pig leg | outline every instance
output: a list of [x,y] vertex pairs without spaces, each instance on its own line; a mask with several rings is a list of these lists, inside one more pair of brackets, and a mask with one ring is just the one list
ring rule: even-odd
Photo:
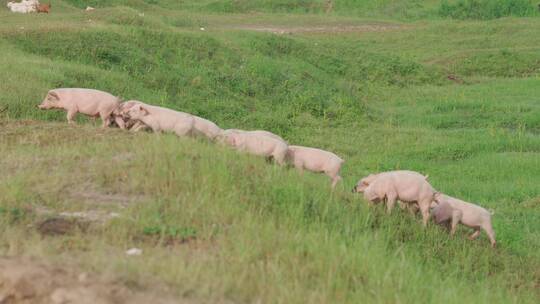
[[179,136],[186,136],[190,134],[191,130],[192,129],[190,124],[179,123],[181,124],[177,124],[174,129],[175,134]]
[[427,201],[425,202],[419,202],[419,206],[422,216],[423,222],[423,226],[426,227],[428,223],[430,217],[430,213],[429,209],[430,207],[431,201]]
[[418,205],[415,203],[411,203],[413,204],[409,204],[408,203],[407,208],[410,214],[414,216],[415,215],[418,213],[419,209]]
[[137,132],[141,130],[146,128],[147,126],[141,122],[139,121],[135,122],[135,123],[130,130],[130,131]]
[[492,249],[493,248],[494,248],[496,244],[495,235],[495,234],[492,227],[490,222],[488,223],[483,225],[482,227],[486,232],[490,241]]
[[67,114],[67,119],[69,124],[75,124],[74,118],[78,111],[77,110],[72,108],[73,109],[68,109]]
[[470,240],[475,240],[480,234],[480,228],[475,228],[475,230],[469,237]]
[[100,112],[99,114],[102,121],[102,128],[105,128],[109,126],[111,122],[111,113],[104,113]]
[[452,214],[451,231],[450,233],[452,237],[455,233],[456,232],[457,226],[461,220],[462,216],[462,212],[458,210],[454,210]]
[[298,170],[300,175],[302,176],[303,174],[304,169],[302,161],[298,160],[295,160],[294,163],[294,168]]
[[401,210],[403,210],[407,208],[406,203],[405,203],[401,201],[397,201],[398,205],[399,206]]
[[336,185],[342,178],[338,175],[334,177],[333,176],[332,181],[331,188],[334,189]]
[[325,170],[324,173],[331,178],[332,182],[331,186],[333,190],[334,189],[336,185],[341,179],[341,178],[339,175],[339,173],[340,167],[333,167],[333,168],[329,170]]
[[125,130],[126,128],[123,118],[122,118],[119,116],[115,116],[114,119],[115,123],[117,124],[119,128]]
[[281,150],[277,151],[274,152],[273,157],[275,161],[275,162],[281,166],[282,166],[286,163],[284,161],[286,156],[287,150],[286,148],[285,150]]
[[392,209],[393,209],[397,199],[397,194],[392,192],[388,193],[387,194],[387,212],[389,215],[392,211]]
[[442,222],[442,226],[443,226],[449,234],[451,228],[451,226],[450,228],[451,224],[450,219],[449,220]]

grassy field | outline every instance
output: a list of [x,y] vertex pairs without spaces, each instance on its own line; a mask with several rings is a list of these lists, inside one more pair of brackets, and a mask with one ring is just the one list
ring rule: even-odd
[[[1,7],[0,16],[0,246],[0,256],[33,258],[114,279],[134,290],[146,291],[160,285],[183,303],[534,303],[540,302],[540,39],[540,19],[533,1],[449,1],[351,1],[288,1],[211,1],[135,0],[89,1],[54,1],[51,15],[16,15]],[[64,113],[36,109],[48,90],[57,87],[89,87],[203,116],[226,128],[263,129],[275,132],[291,143],[332,150],[346,160],[342,170],[343,182],[331,193],[328,177],[268,165],[263,159],[239,154],[204,140],[99,128],[100,123],[79,117],[77,126],[67,126]],[[491,209],[499,247],[492,251],[484,234],[475,242],[465,239],[469,230],[461,228],[453,239],[434,224],[423,230],[420,220],[399,209],[389,216],[379,207],[370,207],[350,190],[358,179],[372,172],[405,168],[426,173],[435,189]],[[36,228],[43,220],[64,213],[84,212],[98,219],[63,235],[45,236]],[[133,246],[144,250],[142,256],[126,257],[125,251]],[[87,4],[98,8],[92,12],[83,12]]]

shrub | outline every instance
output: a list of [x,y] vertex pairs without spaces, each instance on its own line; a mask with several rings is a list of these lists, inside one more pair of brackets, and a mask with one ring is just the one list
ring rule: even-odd
[[520,17],[531,16],[538,14],[535,8],[529,0],[459,0],[452,4],[445,0],[443,0],[439,9],[439,15],[445,17],[449,17],[457,19],[479,19],[483,20],[499,18],[507,16],[518,16]]

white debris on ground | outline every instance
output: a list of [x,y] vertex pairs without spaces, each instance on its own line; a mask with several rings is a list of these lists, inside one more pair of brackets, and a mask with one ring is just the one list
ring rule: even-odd
[[142,249],[136,248],[132,248],[126,251],[126,255],[131,256],[138,256],[142,254]]
[[115,212],[105,213],[97,211],[88,211],[84,212],[62,212],[58,214],[63,217],[78,218],[85,219],[91,221],[105,221],[110,219],[119,217],[120,215],[119,214]]

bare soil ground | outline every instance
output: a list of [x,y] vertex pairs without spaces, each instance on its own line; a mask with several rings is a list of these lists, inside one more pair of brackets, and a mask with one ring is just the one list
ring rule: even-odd
[[178,300],[157,290],[137,291],[132,291],[120,283],[96,277],[84,272],[78,272],[71,268],[48,265],[42,262],[27,258],[0,258],[0,303],[7,304],[40,303],[66,304],[70,303],[87,304],[131,303],[138,304],[156,303],[160,304],[177,303],[194,303],[189,300]]
[[314,34],[331,33],[351,33],[374,32],[381,32],[404,29],[404,25],[390,24],[364,24],[362,25],[325,25],[303,26],[299,26],[285,27],[268,25],[268,26],[259,25],[253,26],[248,25],[235,27],[235,29],[247,30],[264,32],[268,32],[276,34],[312,33]]

